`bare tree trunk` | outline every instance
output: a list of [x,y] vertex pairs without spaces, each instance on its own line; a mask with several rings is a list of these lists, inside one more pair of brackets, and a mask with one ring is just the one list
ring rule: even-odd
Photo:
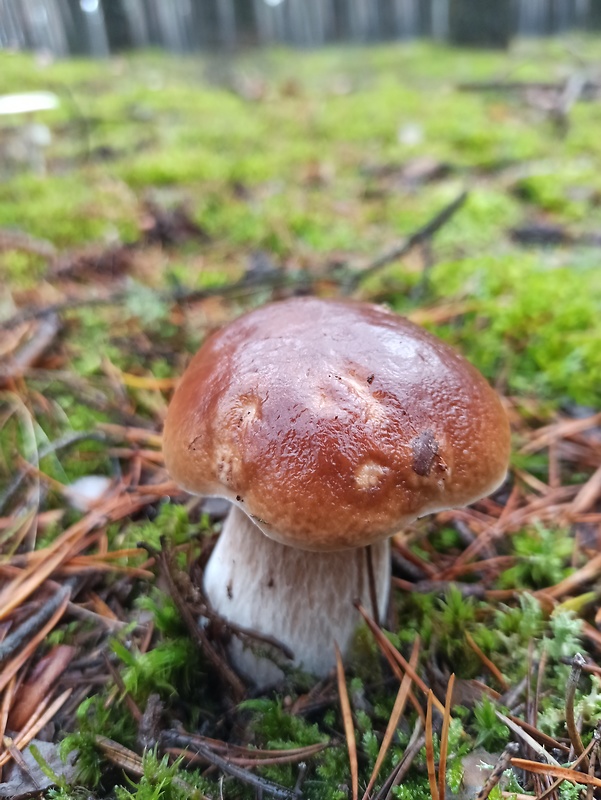
[[447,39],[449,31],[449,0],[431,0],[432,4],[431,9],[431,35],[437,39]]
[[110,48],[112,52],[125,50],[131,47],[134,41],[130,25],[130,21],[126,12],[124,0],[103,0],[103,8],[107,35]]
[[373,36],[374,30],[374,8],[375,10],[375,20],[377,20],[377,10],[370,0],[350,0],[350,32],[353,39],[361,41],[367,41]]
[[234,49],[236,42],[236,25],[235,12],[233,0],[217,0],[217,13],[219,32],[219,40],[222,45],[229,49]]
[[420,35],[420,5],[418,0],[394,0],[394,10],[395,14],[394,31],[395,36],[403,39],[414,38]]
[[274,36],[272,10],[263,0],[253,0],[253,4],[256,26],[258,40],[260,44],[266,44],[274,40]]
[[590,0],[589,15],[588,13],[589,23],[589,28],[596,30],[601,30],[601,0]]
[[149,32],[143,0],[123,0],[131,38],[132,47],[143,47],[149,43]]
[[450,39],[454,44],[476,46],[504,48],[508,46],[512,35],[512,17],[510,0],[489,0],[485,4],[478,0],[451,0],[450,5],[449,29]]
[[575,0],[575,9],[574,7],[575,22],[576,26],[582,28],[586,27],[587,21],[590,11],[590,4],[589,0]]

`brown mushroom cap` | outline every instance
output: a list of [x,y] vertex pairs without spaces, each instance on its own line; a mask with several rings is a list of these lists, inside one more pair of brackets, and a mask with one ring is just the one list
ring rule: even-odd
[[307,550],[333,550],[363,546],[384,538],[419,516],[438,510],[465,505],[493,491],[505,477],[510,447],[508,420],[498,397],[478,371],[449,346],[407,320],[375,305],[310,298],[298,298],[268,305],[244,315],[210,337],[193,358],[172,399],[165,424],[164,451],[167,467],[174,479],[191,493],[223,496],[239,504],[270,538]]

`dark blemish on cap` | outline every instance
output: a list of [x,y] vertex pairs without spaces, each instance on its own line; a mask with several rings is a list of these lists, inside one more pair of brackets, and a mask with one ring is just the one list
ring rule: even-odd
[[233,585],[231,580],[229,581],[226,587],[227,596],[229,600],[233,600]]
[[367,383],[371,385],[375,377],[375,375],[374,374],[370,374],[367,378]]
[[439,445],[431,430],[426,430],[413,439],[411,443],[413,457],[412,468],[415,473],[421,476],[429,476],[434,462],[438,453]]

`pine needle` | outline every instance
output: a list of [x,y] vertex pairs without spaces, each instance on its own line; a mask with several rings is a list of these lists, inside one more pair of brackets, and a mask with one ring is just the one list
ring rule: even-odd
[[570,768],[541,763],[520,758],[512,758],[511,762],[514,767],[536,774],[559,778],[578,784],[593,785],[591,786],[601,787],[601,780],[595,776],[580,772]]
[[335,644],[337,678],[341,709],[349,757],[352,788],[352,800],[358,800],[358,760],[355,734],[350,703],[347,689],[345,679],[344,669],[340,652],[337,644]]
[[[398,727],[399,721],[404,711],[412,680],[408,673],[404,673],[395,702],[377,758],[367,787],[363,796],[363,800],[367,800],[376,781],[395,732]],[[420,646],[420,640],[418,636],[414,642],[413,648],[410,659],[410,663],[413,669],[416,669]]]
[[[21,750],[29,744],[35,737],[54,717],[68,699],[74,690],[70,688],[65,691],[49,705],[46,703],[42,704],[35,715],[29,721],[27,728],[20,732],[11,744],[19,750]],[[0,766],[6,764],[12,757],[10,750],[7,750],[0,755]]]
[[469,632],[470,631],[465,630],[465,637],[468,644],[482,662],[483,664],[495,678],[504,691],[508,691],[509,687],[503,675],[497,667],[486,655],[477,644]]
[[[379,643],[383,646],[384,651],[390,653],[401,668],[410,675],[411,679],[420,689],[427,696],[430,689],[402,655],[390,642],[361,605],[356,606]],[[444,715],[444,706],[434,694],[432,701],[440,713]]]
[[434,695],[431,689],[428,692],[425,735],[426,733],[425,743],[427,768],[432,800],[439,800],[439,794],[436,776],[436,771],[434,755],[433,727],[432,724],[432,710]]
[[122,383],[129,388],[161,391],[174,389],[179,380],[175,378],[158,378],[151,376],[140,376],[125,372],[120,372],[119,376]]
[[446,786],[446,766],[448,750],[449,736],[449,731],[451,720],[451,713],[452,701],[455,679],[454,672],[450,677],[447,688],[442,728],[441,732],[439,766],[438,787],[440,800],[445,800]]
[[65,596],[57,610],[48,621],[32,638],[28,640],[26,646],[9,661],[6,663],[0,674],[0,692],[4,689],[11,679],[18,671],[33,653],[37,647],[54,628],[62,617],[69,603],[70,597],[70,593],[65,593]]

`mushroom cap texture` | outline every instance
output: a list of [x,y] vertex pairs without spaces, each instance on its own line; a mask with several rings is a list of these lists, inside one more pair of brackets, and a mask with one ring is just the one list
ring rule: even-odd
[[223,496],[238,504],[269,537],[288,545],[310,550],[336,550],[366,545],[382,539],[418,517],[434,511],[466,505],[494,490],[504,480],[510,451],[509,424],[499,398],[479,372],[458,353],[425,330],[383,308],[369,304],[306,297],[270,304],[245,314],[208,338],[191,362],[171,400],[165,425],[163,449],[168,470],[180,485],[194,494]]

